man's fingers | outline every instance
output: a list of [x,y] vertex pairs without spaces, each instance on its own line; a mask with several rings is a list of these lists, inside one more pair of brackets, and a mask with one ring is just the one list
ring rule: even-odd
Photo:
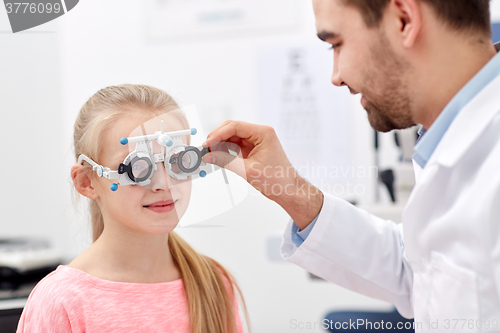
[[208,135],[207,139],[202,146],[207,146],[209,142],[219,142],[228,141],[229,139],[233,139],[230,141],[237,141],[234,139],[238,139],[246,140],[250,142],[254,145],[258,144],[262,141],[265,134],[267,126],[257,125],[244,122],[236,121],[227,121],[220,126],[214,130]]
[[231,142],[212,142],[208,142],[210,149],[210,151],[213,152],[219,151],[221,152],[228,153],[235,156],[240,155],[241,155],[240,152],[241,150],[237,143]]
[[229,142],[220,142],[212,143],[214,142],[209,142],[210,149],[210,153],[206,154],[202,159],[207,163],[215,164],[221,167],[224,167],[238,157],[242,157],[240,148],[237,144]]
[[232,154],[219,151],[215,151],[210,153],[203,156],[203,161],[206,163],[210,163],[226,169],[231,171],[235,173],[246,180],[246,175],[245,166],[243,158],[234,156]]

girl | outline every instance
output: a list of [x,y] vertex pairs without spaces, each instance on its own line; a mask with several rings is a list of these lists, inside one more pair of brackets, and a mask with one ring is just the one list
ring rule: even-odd
[[[68,265],[62,265],[39,282],[30,295],[18,326],[18,332],[149,332],[242,333],[243,329],[238,312],[237,295],[241,293],[230,274],[216,261],[198,253],[173,231],[188,206],[191,187],[189,182],[176,180],[167,175],[161,163],[157,163],[158,168],[148,186],[120,186],[117,192],[110,191],[111,180],[99,176],[88,162],[72,166],[71,175],[75,189],[89,199],[93,233],[93,244]],[[163,91],[149,86],[124,84],[105,88],[99,91],[84,104],[75,122],[74,131],[75,155],[77,159],[82,155],[102,166],[116,171],[129,153],[129,145],[120,144],[120,137],[130,137],[130,133],[150,131],[151,119],[157,124],[163,118],[169,131],[187,129],[187,120],[173,111],[179,108],[175,101]]]

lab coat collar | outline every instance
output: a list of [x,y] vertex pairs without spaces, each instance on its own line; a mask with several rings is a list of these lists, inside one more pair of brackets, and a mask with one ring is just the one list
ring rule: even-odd
[[488,62],[451,100],[434,122],[428,130],[421,128],[419,132],[419,139],[414,149],[415,153],[413,156],[414,161],[418,163],[423,169],[434,153],[437,147],[440,143],[443,137],[457,116],[488,84],[500,75],[500,52]]
[[473,98],[456,117],[449,128],[444,135],[435,152],[428,163],[431,164],[434,160],[445,167],[452,168],[485,130],[492,120],[500,111],[500,96],[498,92],[500,91],[500,74]]

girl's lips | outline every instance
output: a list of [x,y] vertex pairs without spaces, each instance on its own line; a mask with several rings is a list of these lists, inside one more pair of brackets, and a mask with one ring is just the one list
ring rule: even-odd
[[170,199],[168,200],[164,200],[155,202],[144,206],[144,207],[161,206],[168,205],[174,203],[174,200]]
[[178,201],[168,200],[164,200],[166,201],[160,201],[147,205],[143,206],[149,210],[160,213],[168,212],[172,211],[175,207],[175,203]]

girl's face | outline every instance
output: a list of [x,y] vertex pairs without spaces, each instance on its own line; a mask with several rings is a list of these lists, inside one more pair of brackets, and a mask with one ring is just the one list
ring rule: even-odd
[[[105,221],[105,227],[112,226],[129,229],[134,232],[161,234],[170,232],[176,227],[179,221],[186,211],[189,203],[191,191],[191,183],[189,178],[183,181],[172,178],[166,173],[163,163],[156,163],[157,168],[147,188],[137,185],[118,186],[118,190],[114,192],[110,190],[110,185],[118,180],[110,180],[103,178],[94,178],[93,183],[98,196],[97,200]],[[128,154],[135,149],[135,142],[123,146],[120,142],[120,138],[151,134],[160,130],[160,123],[163,119],[165,132],[185,129],[177,117],[165,113],[146,122],[142,119],[122,118],[104,133],[99,156],[99,164],[117,171],[119,164],[123,162]],[[161,148],[156,141],[153,141],[153,154],[160,154]]]

